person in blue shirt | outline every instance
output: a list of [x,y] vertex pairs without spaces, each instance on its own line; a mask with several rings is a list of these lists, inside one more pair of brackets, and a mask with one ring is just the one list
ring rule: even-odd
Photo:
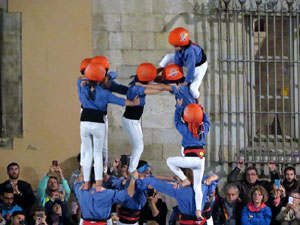
[[16,211],[22,211],[22,208],[14,203],[14,192],[12,187],[10,186],[11,187],[6,187],[2,195],[1,196],[2,203],[0,206],[2,209],[2,217],[6,220],[7,224],[10,224],[11,219],[11,215]]
[[[118,212],[119,220],[118,225],[123,225],[128,224],[133,225],[137,225],[140,215],[140,211],[145,205],[147,201],[147,185],[143,185],[143,179],[150,176],[150,167],[146,161],[142,160],[140,160],[137,167],[138,179],[136,180],[135,189],[133,196],[125,201],[121,203],[121,206]],[[127,187],[129,183],[127,182],[125,186],[126,187]]]
[[74,192],[78,201],[81,209],[81,213],[83,220],[83,225],[105,225],[107,221],[110,217],[112,205],[115,203],[120,203],[130,199],[133,195],[135,187],[135,182],[138,176],[136,171],[130,176],[130,180],[127,188],[120,191],[118,190],[106,189],[102,187],[100,188],[100,192],[97,192],[96,187],[95,179],[93,177],[93,173],[91,173],[91,177],[90,179],[93,187],[89,190],[85,190],[81,188],[85,185],[82,181],[82,173],[78,178],[77,182],[74,187]]
[[171,31],[168,38],[169,43],[173,46],[175,50],[175,54],[167,54],[160,63],[160,67],[158,68],[158,72],[159,72],[170,63],[174,63],[178,65],[187,67],[187,75],[185,81],[185,85],[189,86],[192,95],[197,101],[197,103],[200,103],[199,100],[200,93],[199,88],[206,72],[208,67],[206,54],[205,54],[203,49],[198,45],[197,45],[190,40],[188,31],[185,28],[179,27]]
[[136,82],[141,82],[146,85],[148,82],[152,81],[156,78],[157,74],[156,68],[150,63],[143,63],[138,66],[137,70],[137,74],[134,79],[130,84],[129,89],[127,93],[127,99],[132,101],[137,95],[140,99],[140,103],[138,106],[130,107],[126,107],[125,111],[122,118],[122,123],[123,127],[130,138],[133,148],[129,165],[128,172],[131,173],[136,170],[139,160],[144,150],[143,135],[140,123],[140,119],[143,113],[145,103],[146,95],[149,94],[155,94],[161,91],[136,85]]
[[264,204],[267,202],[268,198],[268,193],[262,186],[258,185],[253,187],[252,187],[249,194],[250,198],[250,200],[247,205],[248,206],[245,206],[242,212],[241,224],[244,225],[269,225],[271,221],[272,217],[272,213],[270,208]]
[[[203,194],[203,200],[199,209],[204,212],[202,218],[198,218],[196,214],[196,208],[195,195],[194,188],[190,185],[184,187],[175,185],[173,183],[169,183],[164,181],[160,181],[153,177],[145,178],[143,181],[143,185],[150,185],[158,191],[176,199],[181,216],[180,224],[203,224],[211,215],[211,211],[210,207],[211,203],[209,201],[210,197],[214,192],[218,183],[219,183],[219,179],[217,175],[213,174],[209,174],[202,177],[204,178],[200,181]],[[192,185],[195,180],[193,177],[193,172],[189,169],[184,170],[188,180],[189,179]]]
[[[184,149],[184,156],[172,157],[167,158],[167,164],[170,169],[182,180],[182,185],[185,186],[190,185],[190,182],[184,174],[181,168],[192,168],[194,178],[193,185],[195,193],[196,211],[197,216],[199,219],[203,219],[201,215],[201,205],[203,195],[201,189],[201,181],[204,173],[205,157],[204,159],[205,153],[204,146],[206,143],[205,138],[209,131],[210,124],[207,113],[203,113],[202,108],[196,104],[190,104],[184,108],[182,106],[183,99],[177,99],[177,103],[174,118],[175,126],[178,131],[182,136],[182,145]],[[184,121],[183,123],[182,116]]]
[[105,130],[104,115],[106,114],[108,102],[109,103],[117,104],[121,106],[132,106],[139,105],[140,101],[135,95],[132,99],[132,101],[117,97],[109,91],[104,89],[101,85],[106,73],[105,68],[101,65],[97,63],[90,63],[85,70],[85,77],[80,77],[77,82],[78,94],[82,107],[82,111],[80,121],[80,131],[82,144],[81,147],[81,162],[83,169],[84,178],[85,184],[83,188],[87,190],[90,185],[89,179],[93,160],[94,160],[96,187],[97,192],[101,189],[103,172],[103,147],[105,140]]

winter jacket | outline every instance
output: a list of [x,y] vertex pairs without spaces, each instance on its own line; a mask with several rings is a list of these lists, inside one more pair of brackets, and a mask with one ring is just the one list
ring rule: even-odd
[[243,225],[269,225],[271,221],[272,217],[271,209],[263,203],[261,205],[259,208],[255,208],[254,204],[251,202],[249,202],[244,208],[242,212],[242,216],[241,223]]

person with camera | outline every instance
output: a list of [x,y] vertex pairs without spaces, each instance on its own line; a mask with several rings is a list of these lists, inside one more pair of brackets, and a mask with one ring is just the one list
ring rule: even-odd
[[60,196],[53,200],[55,201],[50,200],[45,204],[46,220],[48,225],[68,225],[70,224],[70,220],[68,211],[67,204],[63,199],[64,199],[63,196]]
[[280,213],[277,215],[276,219],[282,224],[280,225],[299,225],[300,223],[300,195],[297,190],[294,190],[290,191],[287,205],[284,207],[282,207]]
[[35,197],[32,189],[30,184],[25,181],[19,179],[20,172],[20,168],[17,162],[11,162],[7,167],[7,172],[9,179],[4,182],[0,185],[0,195],[2,195],[4,191],[7,187],[13,189],[14,197],[14,203],[20,206],[23,210],[26,216],[26,218],[28,218],[30,211],[30,209],[33,204],[35,200]]
[[29,225],[48,225],[46,221],[46,215],[45,208],[42,206],[38,206],[40,205],[36,204],[32,207],[30,219],[28,222]]
[[[46,176],[43,177],[38,186],[37,193],[37,198],[39,205],[44,206],[45,206],[46,202],[52,199],[54,199],[58,196],[63,196],[65,202],[69,199],[70,193],[71,192],[68,183],[66,179],[65,180],[63,174],[62,170],[58,164],[56,160],[55,159],[52,163]],[[61,181],[61,184],[59,184],[59,181]]]
[[6,224],[15,225],[24,225],[26,224],[25,215],[23,211],[15,211],[11,216],[11,222]]
[[162,199],[158,193],[157,190],[148,188],[147,190],[147,194],[148,198],[147,199],[147,203],[141,210],[141,212],[139,222],[140,225],[147,224],[147,221],[153,221],[157,222],[160,225],[165,225],[166,223],[166,218],[168,210],[166,204]]

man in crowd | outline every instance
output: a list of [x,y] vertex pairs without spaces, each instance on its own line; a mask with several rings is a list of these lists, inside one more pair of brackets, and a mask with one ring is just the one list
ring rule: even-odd
[[1,195],[2,202],[2,206],[1,204],[2,210],[2,216],[6,221],[8,225],[11,219],[11,215],[12,217],[13,212],[18,211],[22,211],[22,208],[15,204],[14,201],[14,193],[13,189],[8,187],[8,188],[5,189],[2,196]]
[[147,221],[154,221],[160,225],[165,225],[166,223],[166,218],[168,210],[166,204],[162,199],[158,193],[155,189],[148,189],[147,192],[148,200],[146,205],[141,209],[139,224],[147,224]]
[[244,160],[240,160],[237,164],[237,166],[230,173],[227,178],[227,182],[236,184],[240,192],[239,196],[241,200],[245,203],[249,202],[249,198],[248,194],[250,193],[250,189],[254,186],[259,185],[263,186],[266,190],[270,190],[275,180],[275,179],[279,179],[278,175],[275,171],[275,164],[271,163],[270,162],[269,166],[271,177],[271,182],[263,180],[259,180],[258,177],[258,172],[256,168],[252,166],[246,168],[244,174],[243,178],[242,180],[238,180],[238,176],[244,166]]
[[20,171],[19,165],[15,162],[11,162],[7,167],[7,172],[9,179],[0,185],[0,195],[3,195],[4,190],[7,188],[11,187],[13,190],[14,198],[14,202],[18,205],[24,210],[26,217],[28,217],[30,212],[30,209],[33,204],[35,200],[34,194],[33,192],[30,184],[24,181],[19,179]]
[[41,206],[37,205],[35,205],[32,210],[32,216],[31,221],[27,224],[32,225],[47,225],[46,220],[46,215],[45,208]]
[[[294,167],[289,166],[285,168],[284,173],[284,179],[282,183],[286,191],[286,194],[289,195],[289,193],[293,190],[295,190],[299,192],[299,185],[297,180],[296,179],[296,171]],[[276,172],[278,175],[277,171]]]
[[[39,205],[44,206],[45,206],[46,202],[52,199],[53,200],[57,198],[58,197],[63,197],[63,200],[66,201],[69,199],[70,193],[70,189],[69,187],[66,179],[64,179],[63,173],[61,168],[57,165],[52,165],[49,170],[49,171],[46,176],[43,177],[38,186],[37,194],[37,198]],[[59,179],[62,183],[61,184],[61,188],[59,188]]]
[[297,190],[291,190],[289,196],[291,199],[292,200],[287,203],[286,207],[282,207],[280,212],[277,216],[276,218],[281,224],[282,225],[299,225],[300,223],[300,195]]
[[240,225],[241,223],[241,217],[242,211],[245,205],[238,197],[239,193],[238,187],[234,184],[226,184],[224,188],[225,198],[219,198],[217,202],[216,202],[212,212],[213,220],[214,225]]
[[13,213],[11,217],[11,220],[10,225],[23,225],[27,224],[25,222],[25,214],[21,211],[17,211],[13,212]]

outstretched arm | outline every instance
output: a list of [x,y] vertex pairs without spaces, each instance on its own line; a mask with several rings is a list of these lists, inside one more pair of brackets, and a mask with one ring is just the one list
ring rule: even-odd
[[172,87],[169,85],[160,83],[154,84],[143,84],[136,82],[136,85],[142,86],[148,88],[154,89],[162,91],[173,91]]
[[149,88],[147,87],[144,92],[146,94],[156,94],[160,92],[161,92],[161,90],[157,90],[152,88]]

